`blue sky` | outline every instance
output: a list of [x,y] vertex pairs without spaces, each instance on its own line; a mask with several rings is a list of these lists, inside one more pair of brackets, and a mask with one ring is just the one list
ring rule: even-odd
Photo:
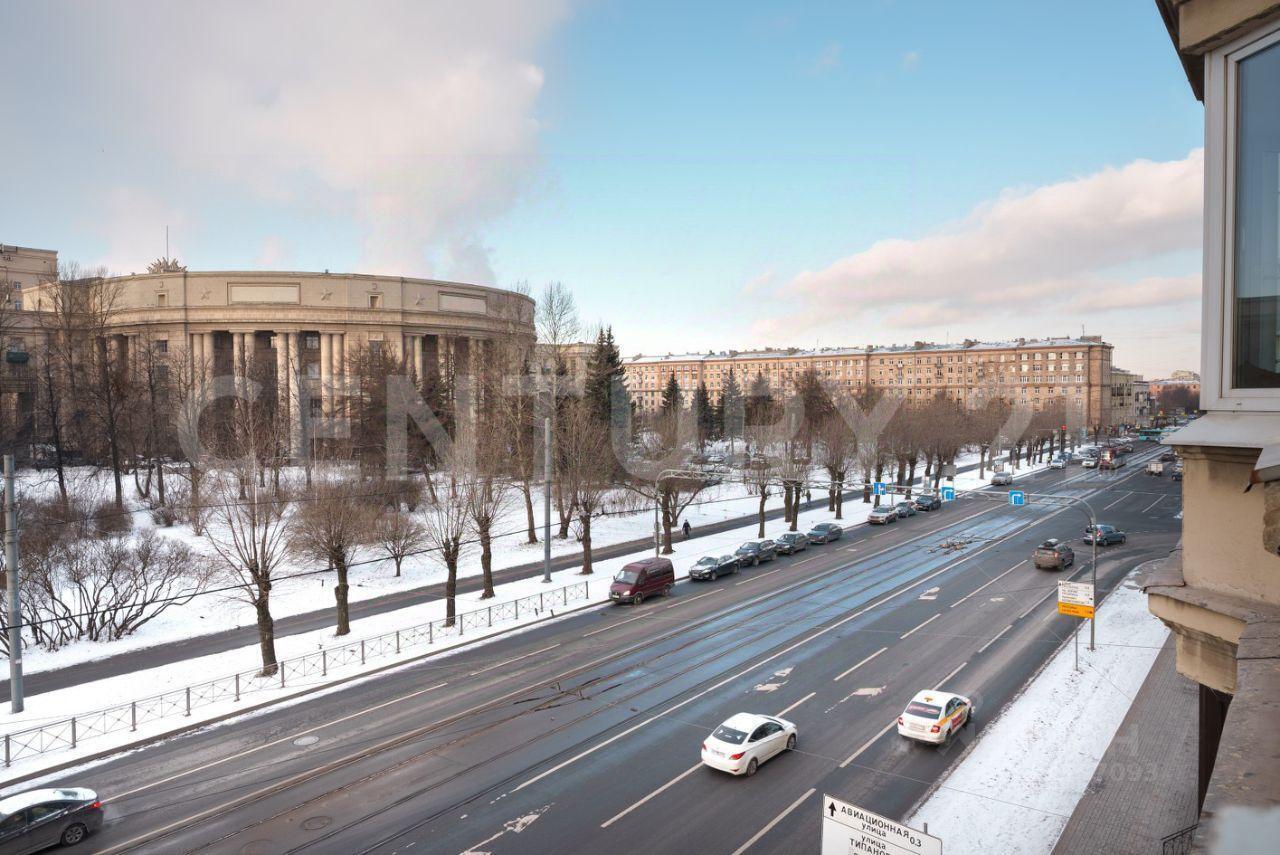
[[[161,253],[166,222],[176,249],[193,268],[274,267],[379,271],[464,278],[504,285],[562,280],[575,290],[585,321],[613,323],[626,352],[1028,336],[1096,332],[1117,343],[1117,361],[1153,375],[1198,362],[1198,253],[1189,214],[1203,120],[1153,4],[984,2],[702,3],[530,0],[516,4],[371,4],[362,12],[311,5],[265,13],[251,6],[195,11],[146,2],[6,6],[0,85],[11,122],[0,152],[11,168],[0,216],[0,241],[57,248],[64,257],[128,272]],[[1108,220],[1119,203],[1152,198],[1137,215]],[[989,289],[996,299],[961,299]]]

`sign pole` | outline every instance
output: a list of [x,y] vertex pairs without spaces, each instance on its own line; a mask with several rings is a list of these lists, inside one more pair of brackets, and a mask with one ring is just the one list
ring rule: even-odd
[[24,694],[23,687],[20,588],[18,561],[18,539],[15,488],[15,463],[13,455],[5,455],[3,459],[5,528],[4,533],[8,602],[11,712],[15,714],[24,712]]

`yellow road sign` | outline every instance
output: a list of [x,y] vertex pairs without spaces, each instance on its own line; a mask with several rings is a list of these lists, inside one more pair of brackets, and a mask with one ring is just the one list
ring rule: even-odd
[[1058,611],[1061,614],[1090,619],[1094,617],[1094,607],[1091,605],[1084,605],[1059,601],[1058,606]]

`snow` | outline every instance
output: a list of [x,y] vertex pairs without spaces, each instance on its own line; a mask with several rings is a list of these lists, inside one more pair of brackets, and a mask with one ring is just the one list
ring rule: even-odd
[[1167,638],[1168,629],[1147,610],[1146,597],[1131,577],[1105,600],[1098,612],[1097,636],[1103,640],[1091,654],[1083,637],[1079,645],[1080,672],[1075,672],[1073,646],[1068,642],[1010,705],[985,729],[973,750],[951,771],[938,788],[906,822],[917,829],[927,822],[930,833],[943,839],[948,853],[1050,853]]

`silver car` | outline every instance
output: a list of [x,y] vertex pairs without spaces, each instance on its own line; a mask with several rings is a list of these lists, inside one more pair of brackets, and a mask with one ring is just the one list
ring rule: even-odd
[[892,505],[884,504],[872,510],[867,517],[867,522],[871,524],[887,524],[895,522],[898,518],[896,507]]

